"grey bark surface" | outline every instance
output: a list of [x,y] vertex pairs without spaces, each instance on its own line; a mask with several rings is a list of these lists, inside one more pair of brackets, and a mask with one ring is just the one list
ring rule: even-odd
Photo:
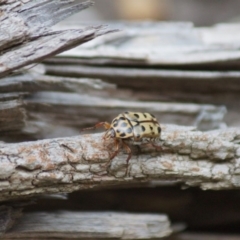
[[0,17],[1,24],[0,33],[0,48],[1,52],[0,59],[0,78],[15,70],[30,64],[42,61],[43,59],[54,55],[88,41],[96,37],[111,31],[102,26],[89,27],[74,29],[70,29],[59,31],[53,31],[50,27],[72,14],[93,5],[91,1],[82,2],[76,1],[51,1],[44,1],[36,0],[24,4],[20,1],[7,2],[8,4],[0,5],[1,14]]
[[215,233],[217,234],[209,233],[199,233],[195,232],[191,233],[190,232],[186,233],[182,233],[168,237],[167,236],[166,240],[202,240],[217,240],[215,239],[222,240],[237,240],[239,239],[239,235],[237,234],[225,234]]
[[[55,58],[54,60],[55,64],[46,65],[46,73],[63,76],[80,77],[95,77],[97,76],[110,82],[117,84],[121,87],[129,87],[137,89],[143,89],[156,90],[159,86],[159,84],[164,84],[164,82],[168,81],[169,85],[173,83],[177,85],[180,83],[184,85],[187,89],[194,89],[194,83],[199,85],[198,91],[201,92],[207,93],[211,92],[220,93],[227,91],[225,90],[231,91],[234,93],[239,91],[239,82],[240,72],[237,70],[222,71],[218,70],[214,71],[208,70],[177,70],[173,69],[169,70],[161,69],[154,69],[150,68],[144,69],[140,67],[130,67],[132,68],[101,66],[85,66],[81,64],[78,64],[78,59],[71,61],[73,62],[67,65],[68,61],[60,58]],[[205,87],[206,84],[211,87],[210,89]],[[230,81],[228,85],[225,84],[226,81]],[[60,65],[64,63],[64,66]]]
[[[239,92],[239,33],[239,23],[218,24],[211,27],[196,27],[191,23],[173,22],[175,23],[153,22],[132,23],[126,22],[114,22],[109,25],[122,30],[115,34],[110,34],[94,40],[87,44],[63,53],[59,56],[45,60],[47,74],[69,77],[99,77],[103,80],[117,85],[118,90],[132,89],[130,97],[140,100],[185,103],[192,102],[202,104],[210,103],[217,106],[225,105],[229,113],[224,116],[224,123],[230,126],[240,127],[240,119],[238,98]],[[159,119],[166,123],[194,125],[196,122],[183,118],[173,118],[163,115]],[[216,119],[217,113],[215,117],[204,115],[218,125],[207,124],[197,125],[201,130],[207,130],[223,126],[223,122]],[[58,26],[58,30],[64,28],[64,23]],[[120,99],[123,94],[119,93]]]
[[42,212],[28,213],[24,215],[11,231],[4,235],[3,239],[26,239],[30,238],[33,239],[46,238],[75,239],[91,239],[95,238],[108,239],[149,239],[167,237],[171,232],[170,223],[166,215],[156,214],[134,214],[124,213],[106,212],[102,213],[86,212],[80,212],[60,211],[51,213]]
[[2,78],[0,82],[0,101],[1,105],[0,110],[0,129],[2,140],[9,141],[15,136],[15,141],[21,141],[56,137],[77,135],[80,129],[84,127],[93,125],[100,121],[110,121],[118,114],[126,109],[130,109],[134,111],[150,112],[156,115],[161,123],[183,124],[193,125],[201,129],[209,129],[222,128],[226,127],[224,119],[226,112],[225,106],[218,106],[211,104],[185,103],[150,101],[139,100],[137,96],[133,98],[133,92],[125,89],[123,90],[117,88],[115,84],[105,82],[99,79],[52,76],[46,75],[44,66],[39,66],[32,68],[30,72],[24,74]]
[[21,217],[22,213],[22,208],[20,207],[16,207],[4,205],[1,205],[0,208],[0,237],[7,231],[10,229],[11,229],[15,222],[17,220]]
[[[191,67],[201,66],[206,68],[211,67],[235,67],[239,66],[240,53],[239,48],[239,23],[234,23],[218,24],[211,27],[196,27],[190,22],[141,22],[137,23],[121,22],[113,23],[109,26],[122,30],[117,34],[106,36],[100,39],[93,41],[89,44],[61,54],[62,58],[81,57],[85,59],[78,60],[83,63],[104,65],[109,64],[121,65],[125,64],[130,65],[160,66]],[[60,30],[64,23],[59,26]]]
[[6,132],[10,130],[13,131],[17,131],[23,128],[25,124],[26,117],[23,100],[22,98],[24,93],[2,93],[4,94],[0,94],[0,104],[1,102],[0,109],[0,117],[1,115],[0,122],[0,132]]
[[240,134],[239,129],[230,129],[205,132],[196,131],[192,128],[168,125],[163,126],[162,143],[163,151],[159,152],[148,146],[141,147],[141,154],[135,151],[127,167],[126,162],[127,155],[123,153],[119,154],[109,163],[111,143],[104,143],[102,139],[102,134],[96,134],[92,135],[88,134],[70,138],[53,139],[31,142],[27,142],[15,144],[1,144],[0,157],[1,170],[0,171],[0,200],[4,201],[12,199],[36,196],[40,194],[64,192],[70,192],[78,190],[104,186],[129,182],[160,180],[174,180],[178,181],[185,186],[198,186],[204,189],[228,189],[239,188],[240,184],[239,179],[239,159],[240,153],[239,144]]

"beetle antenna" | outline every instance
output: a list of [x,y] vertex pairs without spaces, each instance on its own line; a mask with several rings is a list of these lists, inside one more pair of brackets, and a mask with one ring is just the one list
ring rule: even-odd
[[85,131],[92,130],[96,129],[96,126],[92,126],[94,127],[91,127],[80,129],[80,132]]
[[106,129],[110,128],[110,124],[106,122],[100,122],[95,125],[96,126],[81,129],[80,132],[88,130],[94,130],[94,129],[102,127],[102,126]]

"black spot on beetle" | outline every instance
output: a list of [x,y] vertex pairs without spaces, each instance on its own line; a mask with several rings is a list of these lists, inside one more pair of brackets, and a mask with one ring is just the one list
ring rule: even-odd
[[150,114],[154,119],[155,117],[153,114]]
[[127,114],[130,112],[127,111],[123,113]]
[[134,116],[137,118],[139,118],[139,115],[135,113]]
[[115,122],[113,125],[113,127],[117,127],[118,126],[118,122]]
[[120,136],[121,137],[125,137],[127,135],[125,133],[121,133]]
[[144,132],[146,130],[144,126],[141,126],[142,131]]
[[120,117],[119,120],[126,120],[126,118],[124,117]]
[[150,130],[153,130],[153,127],[150,125],[149,124]]
[[121,127],[127,127],[127,123],[126,122],[122,122],[120,126]]
[[158,133],[162,132],[161,131],[161,128],[159,126],[158,128]]
[[127,133],[131,133],[132,131],[131,127],[130,129],[129,127],[126,131]]
[[147,116],[144,112],[143,114],[146,119],[147,117]]

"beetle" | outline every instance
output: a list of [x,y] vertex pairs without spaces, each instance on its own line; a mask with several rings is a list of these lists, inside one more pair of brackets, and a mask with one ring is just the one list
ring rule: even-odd
[[103,126],[107,130],[104,135],[102,139],[107,140],[113,138],[114,140],[115,149],[114,154],[110,157],[110,161],[117,155],[120,149],[120,145],[125,148],[128,154],[126,161],[127,165],[132,155],[132,151],[128,144],[129,143],[141,144],[143,143],[151,143],[152,146],[158,149],[161,149],[161,147],[154,144],[159,139],[161,134],[161,128],[155,116],[152,114],[144,112],[145,113],[139,112],[128,112],[128,111],[120,114],[112,120],[111,124],[107,122],[99,122],[94,126],[89,128],[85,128],[81,130],[86,130],[95,129]]

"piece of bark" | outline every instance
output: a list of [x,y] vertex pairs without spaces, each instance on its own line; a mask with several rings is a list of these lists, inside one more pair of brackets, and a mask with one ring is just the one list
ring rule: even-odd
[[[192,188],[182,189],[173,179],[171,186],[164,181],[158,180],[158,186],[155,185],[156,179],[154,183],[150,182],[139,182],[134,184],[127,182],[119,186],[109,186],[101,189],[83,190],[70,193],[68,201],[55,200],[47,200],[39,199],[36,205],[31,206],[27,211],[46,211],[62,209],[84,211],[104,211],[108,210],[133,212],[164,213],[168,215],[172,222],[184,222],[189,231],[211,231],[216,232],[220,231],[225,232],[238,232],[240,219],[239,193],[239,189],[224,191],[211,191],[213,190],[203,191],[198,188]],[[93,201],[97,198],[97,202]]]
[[[33,94],[26,99],[27,106],[26,107],[30,114],[37,119],[51,119],[49,118],[58,119],[59,123],[63,123],[63,125],[72,126],[79,128],[88,125],[93,125],[98,121],[110,121],[120,113],[126,110],[142,112],[150,112],[154,114],[161,123],[181,124],[195,126],[202,130],[220,128],[226,126],[224,122],[224,117],[226,113],[226,108],[223,106],[215,106],[210,104],[176,103],[153,102],[153,101],[146,102],[142,101],[121,100],[112,97],[90,96],[86,94],[64,93],[57,93],[48,91],[50,92],[40,92]],[[70,118],[67,116],[70,111],[75,114]],[[61,105],[61,109],[56,107]],[[48,108],[45,107],[47,103]],[[65,121],[68,124],[64,124]]]
[[124,184],[91,189],[81,190],[68,194],[68,200],[43,198],[38,198],[35,205],[28,206],[25,210],[29,212],[38,211],[56,211],[60,210],[81,211],[120,211],[142,213],[163,213],[167,215],[173,223],[184,223],[188,231],[203,232],[214,232],[237,233],[239,229],[240,214],[239,197],[239,189],[224,191],[216,191],[212,190],[204,191],[198,188],[188,188],[183,190],[176,182],[174,186],[169,186],[162,180],[162,184],[157,187],[150,182],[141,182],[135,183],[125,182]]
[[[26,116],[26,112],[23,101],[23,97],[24,93],[0,93],[0,132],[3,136],[4,133],[11,134],[11,132],[15,132],[20,131],[25,125]],[[0,83],[1,85],[1,80]]]
[[87,135],[83,135],[76,137],[46,140],[13,144],[1,144],[0,167],[0,200],[3,201],[19,198],[36,196],[40,194],[64,192],[71,192],[79,189],[83,189],[112,184],[118,184],[125,181],[130,182],[158,180],[177,180],[186,186],[198,186],[204,189],[226,189],[239,188],[240,184],[239,179],[239,172],[238,168],[240,151],[239,146],[240,133],[239,129],[230,128],[230,129],[205,132],[194,131],[194,129],[189,127],[185,127],[166,125],[162,127],[163,133],[161,137],[163,151],[157,153],[155,149],[146,145],[141,147],[141,153],[133,151],[133,155],[127,167],[126,162],[127,155],[120,153],[110,162],[111,142],[105,144],[102,139],[102,134]]
[[69,0],[61,1],[46,1],[36,0],[24,4],[16,3],[20,1],[14,1],[12,4],[0,6],[1,15],[0,46],[2,53],[0,57],[0,78],[15,70],[27,65],[41,61],[45,58],[49,57],[88,41],[96,37],[112,31],[101,26],[89,27],[67,30],[57,31],[53,31],[50,27],[60,21],[74,13],[93,5],[91,1],[81,2]]
[[133,214],[125,213],[105,212],[103,213],[99,212],[95,213],[87,212],[59,211],[48,213],[44,212],[26,213],[13,228],[13,229],[4,235],[2,239],[8,239],[45,238],[53,238],[76,239],[94,239],[98,238],[111,239],[148,239],[165,237],[171,234],[170,223],[166,215],[156,214]]
[[[48,109],[50,111],[48,116],[41,118],[40,115],[43,115],[40,110],[35,114],[36,106],[28,106],[28,101],[25,99],[29,98],[31,93],[42,91],[55,91],[56,96],[58,91],[67,92],[74,92],[80,94],[94,94],[108,90],[112,91],[116,87],[112,84],[109,84],[104,82],[99,79],[73,78],[59,77],[49,76],[34,72],[31,68],[31,73],[3,78],[1,79],[0,84],[0,139],[7,141],[16,141],[38,138],[43,138],[50,135],[48,133],[51,123],[46,119],[52,118],[52,125],[56,124],[55,121],[57,114],[54,118],[54,109],[51,108],[51,103],[44,103],[40,104],[44,109]],[[65,131],[67,135],[74,135],[74,132],[69,127],[59,124],[58,130],[55,128],[51,128],[56,132],[58,132],[59,136],[63,136]],[[67,105],[65,111],[62,109],[63,116],[68,107]],[[28,110],[32,108],[35,109],[34,111]],[[32,120],[31,116],[34,116]],[[76,131],[76,134],[80,131]],[[85,122],[87,122],[87,118]]]
[[23,208],[25,207],[33,204],[33,202],[32,200],[29,200],[25,201],[14,201],[6,202],[2,205],[0,205],[0,237],[2,240],[2,235],[12,228],[15,223],[22,215]]
[[[25,126],[19,134],[19,136],[27,134],[34,139],[38,139],[77,135],[82,128],[92,126],[101,121],[110,121],[120,113],[127,110],[145,112],[150,112],[156,116],[161,123],[181,123],[187,125],[194,125],[200,129],[213,129],[225,127],[224,118],[226,111],[225,106],[217,106],[205,104],[194,104],[174,103],[134,101],[128,100],[121,100],[106,96],[96,96],[102,94],[98,91],[95,91],[93,96],[87,94],[86,90],[84,94],[46,91],[44,92],[37,92],[29,95],[24,99],[25,105],[25,109],[27,113],[27,118],[25,122]],[[68,81],[68,89],[72,86]],[[103,92],[107,94],[108,90]]]
[[[223,106],[216,106],[209,104],[167,103],[154,101],[148,101],[148,102],[133,100],[133,92],[116,89],[115,85],[107,83],[97,79],[74,78],[66,77],[44,75],[46,69],[42,66],[38,66],[31,69],[30,73],[2,78],[0,82],[0,93],[8,92],[15,96],[14,101],[8,103],[11,110],[0,115],[0,121],[3,123],[0,125],[1,139],[8,142],[14,141],[49,138],[65,136],[70,136],[78,134],[80,129],[84,127],[93,125],[100,121],[110,121],[117,115],[125,110],[149,112],[154,113],[161,123],[168,123],[190,125],[196,125],[200,130],[205,130],[225,127],[224,117],[227,109]],[[11,140],[8,130],[12,130],[12,133],[17,130],[15,138]],[[0,102],[4,104],[7,103],[5,97]],[[4,117],[8,112],[8,118]],[[19,103],[16,107],[15,102]],[[18,115],[14,114],[17,110]],[[6,96],[5,93],[0,96]]]
[[[220,24],[212,27],[200,28],[196,28],[189,23],[143,23],[114,23],[111,25],[125,30],[113,35],[107,35],[56,57],[46,60],[46,67],[49,74],[61,75],[75,77],[100,77],[104,80],[116,84],[119,90],[127,89],[131,89],[133,93],[132,96],[139,100],[173,102],[209,103],[217,105],[225,105],[229,113],[225,115],[225,121],[228,126],[240,127],[240,119],[238,98],[239,90],[239,62],[238,57],[234,59],[233,55],[239,54],[238,44],[239,34],[233,35],[239,28],[239,24]],[[185,124],[189,125],[194,123],[185,122],[178,119],[175,123]],[[163,58],[161,62],[155,63],[151,62],[151,58],[158,59]],[[193,58],[193,62],[184,62],[184,60]],[[201,130],[205,130],[212,129],[204,126]],[[167,123],[173,123],[169,117],[170,121],[163,121]],[[152,44],[152,40],[154,43],[159,41],[159,44]],[[164,59],[170,62],[166,65]],[[177,59],[181,62],[176,63]],[[222,34],[223,38],[219,37]],[[144,70],[142,65],[145,65]]]
[[[238,93],[240,89],[239,84],[240,71],[207,71],[206,69],[203,71],[179,70],[173,69],[169,70],[165,69],[158,69],[134,67],[129,68],[108,66],[103,67],[101,66],[86,66],[81,64],[77,64],[78,59],[74,59],[74,63],[69,65],[67,61],[63,60],[61,64],[58,63],[46,65],[46,73],[57,76],[74,77],[85,77],[94,78],[98,77],[109,82],[114,83],[123,88],[132,88],[138,90],[145,90],[154,91],[164,89],[165,91],[172,92],[181,87],[184,92],[192,91],[196,94],[214,94],[219,94],[229,92],[234,93]],[[225,84],[227,80],[229,84]],[[162,89],[158,89],[160,85]]]
[[86,93],[91,90],[100,90],[115,89],[115,84],[106,83],[99,79],[83,78],[74,78],[57,76],[53,76],[35,73],[26,73],[20,75],[7,77],[1,79],[0,84],[0,93],[13,92],[26,92],[31,93],[41,91],[69,92]]
[[165,240],[238,240],[240,239],[240,235],[238,234],[217,233],[205,233],[191,232],[187,232],[185,233],[181,233],[173,235],[169,237],[165,238]]
[[12,228],[12,227],[17,219],[22,215],[22,208],[9,206],[5,205],[1,205],[0,208],[0,237],[7,231]]
[[[82,47],[78,47],[62,54],[63,57],[81,57],[82,63],[103,65],[110,64],[121,65],[125,64],[130,65],[143,65],[148,66],[152,65],[165,66],[171,66],[187,68],[201,68],[205,70],[209,68],[221,69],[227,67],[231,67],[235,68],[239,67],[240,54],[239,47],[239,41],[240,37],[239,32],[240,25],[236,23],[220,24],[210,27],[195,27],[191,22],[141,22],[139,23],[120,22],[116,23],[109,23],[111,27],[122,30],[118,34],[106,36]],[[60,25],[58,29],[62,29]]]
[[[199,71],[150,69],[131,68],[115,67],[83,66],[67,65],[63,65],[61,68],[57,65],[47,65],[46,67],[48,74],[60,75],[76,77],[94,77],[98,76],[107,82],[116,84],[118,88],[118,92],[116,92],[115,96],[121,96],[121,91],[128,90],[132,91],[131,97],[143,101],[156,101],[178,103],[193,103],[203,104],[207,103],[219,106],[225,105],[227,112],[224,116],[224,122],[229,126],[240,127],[240,118],[238,98],[239,92],[239,81],[240,71]],[[200,123],[199,125],[199,129],[204,130],[214,129],[214,121],[217,126],[221,125],[220,114],[218,120],[216,116],[208,120],[204,124]],[[173,120],[175,118],[166,118],[162,115],[165,124],[166,123],[193,125],[195,123],[180,118]],[[209,121],[211,121],[213,125]]]

